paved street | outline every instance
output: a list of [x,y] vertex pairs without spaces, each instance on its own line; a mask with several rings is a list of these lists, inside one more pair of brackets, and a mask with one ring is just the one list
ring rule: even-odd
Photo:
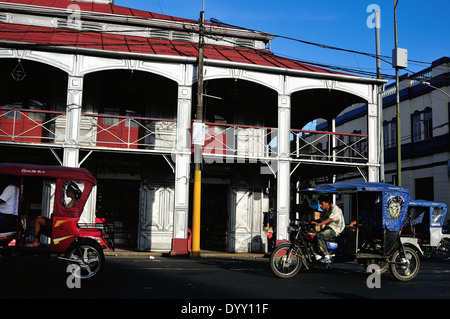
[[300,272],[296,277],[289,279],[281,279],[274,276],[269,268],[268,258],[182,258],[140,255],[138,256],[107,256],[105,269],[99,278],[81,281],[80,288],[68,289],[67,284],[68,275],[65,271],[65,264],[53,258],[44,260],[33,257],[17,257],[0,263],[3,274],[9,274],[1,283],[1,298],[68,298],[173,299],[250,299],[254,300],[283,299],[292,299],[375,298],[392,299],[415,298],[448,299],[450,295],[450,263],[422,261],[420,273],[415,279],[409,282],[400,282],[393,278],[389,271],[381,276],[381,288],[368,288],[366,282],[368,275],[363,268],[354,263],[335,264],[332,270],[317,268]]

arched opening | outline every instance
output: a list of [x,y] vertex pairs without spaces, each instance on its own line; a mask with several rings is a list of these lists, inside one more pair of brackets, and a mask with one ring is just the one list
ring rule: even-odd
[[[361,163],[367,160],[367,128],[357,130],[345,126],[346,118],[339,115],[344,113],[348,116],[352,114],[349,110],[354,110],[354,114],[368,110],[364,106],[367,101],[356,95],[338,90],[318,88],[299,91],[291,94],[291,125],[292,129],[291,154],[294,160],[304,161],[299,165],[295,164],[295,171],[291,178],[306,183],[311,179],[320,178],[330,182],[333,176],[356,170],[352,163]],[[339,132],[335,129],[339,124]],[[333,165],[337,163],[346,165]]]
[[334,118],[335,118],[346,108],[357,103],[366,103],[364,99],[353,94],[337,90],[321,89],[309,89],[296,92],[291,95],[291,128],[301,128],[312,120],[319,118],[323,118],[329,121]]
[[[277,93],[274,91],[262,85],[249,81],[238,79],[218,79],[216,80],[209,80],[204,82],[204,92],[206,95],[204,99],[204,117],[205,122],[224,122],[229,124],[244,125],[252,125],[262,127],[277,127]],[[193,106],[192,110],[194,119],[195,118],[197,99],[197,84],[193,84]]]
[[52,143],[56,139],[55,122],[59,112],[65,112],[67,100],[67,88],[68,78],[67,73],[49,65],[28,60],[7,58],[0,60],[0,141],[8,141],[31,143]]
[[105,71],[99,71],[85,75],[84,80],[83,105],[83,112],[88,112],[109,113],[119,115],[134,114],[138,116],[171,119],[176,119],[177,97],[177,83],[161,76],[147,72],[132,70],[109,70]]
[[[148,149],[166,151],[175,148],[176,134],[177,92],[178,87],[177,83],[161,76],[147,72],[128,70],[108,70],[87,74],[84,78],[84,83],[82,113],[85,113],[81,121],[94,123],[96,132],[86,133],[88,137],[96,134],[95,141],[85,141],[101,147],[136,149]],[[80,137],[82,141],[87,139]]]

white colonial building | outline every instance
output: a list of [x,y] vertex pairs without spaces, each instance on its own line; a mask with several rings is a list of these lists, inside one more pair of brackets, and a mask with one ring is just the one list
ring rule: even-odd
[[[192,210],[192,159],[191,126],[196,116],[199,21],[166,16],[114,5],[113,1],[25,0],[0,0],[0,161],[57,164],[90,169],[97,179],[96,191],[90,202],[91,212],[82,217],[90,221],[95,215],[115,220],[116,244],[147,251],[166,251],[172,254],[187,254],[189,249],[189,233]],[[294,183],[320,176],[333,176],[349,172],[358,172],[371,182],[379,179],[379,124],[378,89],[384,82],[374,79],[338,73],[276,56],[265,48],[273,37],[267,34],[206,23],[204,55],[204,92],[203,121],[205,125],[202,176],[201,248],[238,252],[263,252],[269,250],[268,233],[272,225],[276,240],[286,239]],[[368,114],[357,135],[351,129],[337,130],[334,124],[337,117],[346,107],[362,102],[368,106]],[[314,132],[301,131],[304,125],[318,118],[326,118],[332,125],[311,141]],[[48,186],[35,185],[36,192],[28,196],[38,214],[42,198],[39,191]],[[341,145],[338,138],[342,135],[352,139],[352,144]],[[327,144],[328,148],[317,148],[318,143]]]

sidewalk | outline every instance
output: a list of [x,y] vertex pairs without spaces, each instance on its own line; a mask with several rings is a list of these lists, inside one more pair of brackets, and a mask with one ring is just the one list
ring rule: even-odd
[[[232,259],[237,258],[263,258],[267,256],[267,254],[261,253],[234,253],[215,251],[201,250],[199,258],[228,258]],[[124,256],[132,256],[151,257],[149,256],[158,257],[173,257],[167,252],[144,252],[131,250],[119,249],[114,250],[116,251],[104,250],[104,255],[107,256],[119,257]],[[190,257],[187,255],[185,256],[173,256],[174,258],[179,257]]]

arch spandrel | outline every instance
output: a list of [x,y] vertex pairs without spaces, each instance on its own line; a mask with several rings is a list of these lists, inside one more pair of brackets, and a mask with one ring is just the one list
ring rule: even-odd
[[329,79],[311,78],[302,78],[290,76],[286,78],[286,88],[287,94],[292,94],[300,91],[316,89],[320,89],[335,90],[340,91],[354,95],[359,97],[363,99],[368,103],[374,103],[377,101],[373,101],[373,84],[352,82],[348,81],[341,81]]
[[[275,91],[280,94],[282,94],[284,90],[284,75],[278,74],[273,74],[253,71],[241,69],[209,66],[205,65],[205,71],[204,80],[230,79],[234,79],[250,81],[268,88]],[[196,74],[194,74],[194,82],[197,82]]]
[[122,69],[127,70],[131,70],[142,71],[156,74],[174,81],[181,85],[185,85],[186,80],[185,77],[185,64],[179,63],[154,62],[148,61],[142,61],[134,59],[115,59],[90,56],[80,56],[80,60],[79,75],[84,75],[95,72],[101,71]]
[[59,69],[69,74],[75,73],[74,59],[74,55],[61,54],[50,52],[24,50],[8,49],[4,49],[0,49],[0,58],[18,59],[25,60],[42,63],[55,68]]

